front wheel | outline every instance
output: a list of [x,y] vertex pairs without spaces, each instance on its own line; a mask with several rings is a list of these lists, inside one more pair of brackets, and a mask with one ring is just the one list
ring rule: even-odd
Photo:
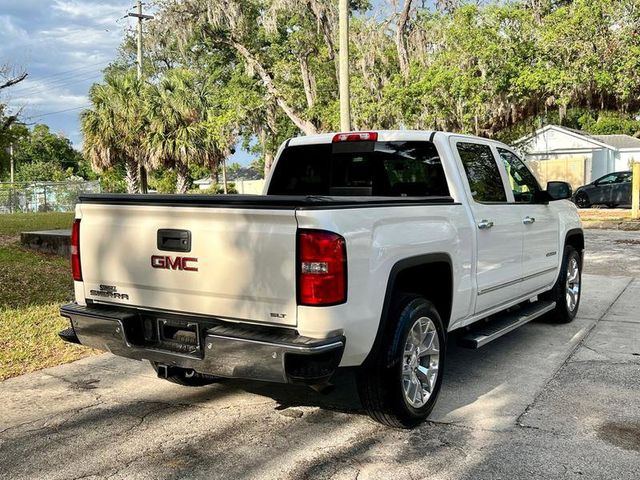
[[541,295],[541,299],[555,301],[556,305],[555,309],[548,314],[548,318],[557,323],[567,323],[572,321],[575,317],[579,307],[581,295],[581,281],[582,261],[580,253],[573,247],[569,245],[565,247],[564,252],[561,270],[558,278],[552,290]]
[[580,208],[589,208],[591,207],[591,203],[587,194],[583,192],[579,192],[576,196],[576,205]]
[[417,425],[427,418],[434,406],[440,390],[445,358],[446,336],[442,321],[434,305],[422,296],[411,294],[402,294],[395,300],[387,326],[385,340],[370,365],[362,366],[358,374],[358,389],[363,406],[373,419],[385,425],[400,428],[410,428]]

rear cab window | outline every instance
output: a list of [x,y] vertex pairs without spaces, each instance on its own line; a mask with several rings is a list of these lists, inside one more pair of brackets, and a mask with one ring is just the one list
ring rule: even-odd
[[499,168],[490,146],[486,144],[473,143],[469,142],[457,142],[457,149],[465,171],[473,200],[480,203],[503,203],[507,202],[507,197]]
[[287,147],[283,151],[275,167],[268,191],[269,195],[371,196],[392,197],[412,197],[449,196],[449,189],[439,154],[434,144],[427,141],[359,141],[293,146]]

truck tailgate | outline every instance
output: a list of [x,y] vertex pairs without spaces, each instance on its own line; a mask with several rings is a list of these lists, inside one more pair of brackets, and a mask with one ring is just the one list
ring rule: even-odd
[[[85,298],[98,302],[282,325],[296,326],[296,225],[295,209],[276,209],[205,207],[115,205],[94,203],[79,204],[80,230],[80,250]],[[189,251],[169,251],[159,249],[157,232],[161,229],[189,231],[191,245]]]

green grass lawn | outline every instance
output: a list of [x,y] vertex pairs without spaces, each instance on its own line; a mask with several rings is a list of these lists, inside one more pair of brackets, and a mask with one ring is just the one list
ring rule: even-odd
[[19,233],[23,231],[70,228],[74,213],[51,212],[31,214],[0,214],[0,380],[43,368],[75,360],[91,354],[91,350],[62,342],[56,333],[69,325],[68,320],[60,317],[58,312],[60,304],[73,300],[73,285],[68,258],[39,253],[22,248],[19,243]]
[[39,230],[62,229],[70,229],[74,218],[74,213],[70,212],[45,212],[43,213],[27,213],[5,214],[0,214],[0,235],[8,236],[9,235],[19,235],[21,232]]

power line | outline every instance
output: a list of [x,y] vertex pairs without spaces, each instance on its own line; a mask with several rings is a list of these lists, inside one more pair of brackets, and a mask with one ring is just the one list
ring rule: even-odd
[[85,74],[72,78],[64,79],[60,79],[56,82],[51,82],[43,84],[30,86],[19,90],[17,89],[11,91],[18,95],[27,95],[42,92],[40,91],[51,89],[60,89],[68,86],[85,82],[89,80],[101,78],[103,74],[92,72],[94,73]]
[[38,118],[51,115],[63,113],[71,111],[83,109],[87,108],[91,106],[90,104],[88,104],[77,107],[70,108],[57,111],[49,112],[41,114],[36,115],[26,116],[26,118],[31,119]]
[[[70,73],[76,72],[80,70],[90,69],[98,65],[108,66],[109,62],[105,63],[104,61],[96,62],[97,63],[83,65],[79,67],[67,70],[57,72],[45,75],[41,77],[35,77],[39,80],[47,79]],[[30,78],[34,78],[32,75]]]

